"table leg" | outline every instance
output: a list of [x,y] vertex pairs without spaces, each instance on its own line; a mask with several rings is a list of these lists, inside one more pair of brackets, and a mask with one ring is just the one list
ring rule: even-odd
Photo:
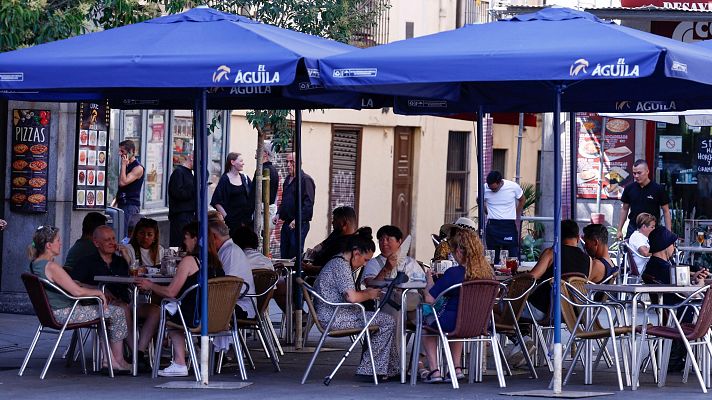
[[132,350],[132,375],[137,377],[138,373],[137,363],[138,359],[138,351],[137,347],[138,343],[137,320],[137,312],[138,292],[138,288],[135,284],[132,289],[132,327],[133,331]]
[[[294,344],[293,319],[293,278],[291,269],[288,269],[288,274],[286,278],[286,286],[287,294],[285,315],[285,325],[286,333],[285,340],[287,344]],[[313,316],[314,318],[317,316]]]
[[638,354],[637,350],[638,344],[636,338],[636,329],[637,307],[637,302],[640,295],[639,293],[635,293],[632,299],[631,322],[632,329],[631,334],[631,345],[632,349],[631,354],[632,381],[631,390],[637,390],[638,386],[639,372],[638,358]]

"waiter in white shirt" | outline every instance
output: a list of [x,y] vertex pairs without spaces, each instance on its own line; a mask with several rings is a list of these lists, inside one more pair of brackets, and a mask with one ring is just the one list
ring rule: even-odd
[[519,237],[520,219],[525,201],[521,187],[515,182],[503,179],[502,174],[498,171],[491,171],[487,176],[484,197],[484,212],[487,217],[486,234],[486,241],[487,249],[496,251],[495,263],[499,265],[499,250],[508,250],[510,257],[519,257]]

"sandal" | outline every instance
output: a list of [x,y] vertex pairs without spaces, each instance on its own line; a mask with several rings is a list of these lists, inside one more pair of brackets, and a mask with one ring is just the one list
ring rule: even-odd
[[440,376],[436,376],[438,377],[433,376],[436,372],[439,373],[439,369],[435,369],[429,373],[423,381],[425,383],[431,384],[438,383],[442,383],[444,379]]
[[[456,373],[456,375],[455,373],[457,379],[460,380],[465,378],[465,375],[462,367],[456,367],[454,368]],[[443,381],[449,383],[452,381],[449,372],[448,375]]]
[[426,368],[425,367],[423,361],[419,361],[418,364],[418,368],[417,375],[420,380],[425,380],[430,372],[431,371]]

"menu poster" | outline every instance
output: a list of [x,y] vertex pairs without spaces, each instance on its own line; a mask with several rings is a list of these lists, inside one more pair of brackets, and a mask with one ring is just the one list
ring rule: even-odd
[[635,136],[635,120],[618,118],[606,118],[605,141],[602,142],[603,117],[593,113],[577,113],[578,144],[577,159],[577,198],[596,199],[599,188],[599,177],[601,177],[601,156],[603,160],[601,199],[620,199],[625,186],[633,181],[632,176],[632,167],[634,162]]
[[76,152],[74,183],[74,200],[73,209],[78,210],[85,210],[102,209],[106,207],[105,201],[106,195],[106,168],[108,153],[108,139],[110,111],[107,103],[78,103],[78,110]]
[[42,110],[14,109],[13,116],[11,171],[11,210],[16,212],[33,213],[44,213],[48,211],[47,202],[48,184],[49,148],[50,120],[51,115],[50,111]]
[[696,163],[697,167],[696,169],[698,174],[712,174],[712,137],[708,136],[700,136],[697,141],[696,154]]

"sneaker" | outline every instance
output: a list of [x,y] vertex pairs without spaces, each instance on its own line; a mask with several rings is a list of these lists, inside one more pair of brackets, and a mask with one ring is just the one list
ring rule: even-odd
[[[520,368],[526,366],[526,359],[523,352],[521,350],[520,346],[516,345],[516,351],[508,357],[508,361],[510,365],[510,367],[515,368]],[[532,355],[535,347],[534,342],[530,340],[525,341],[525,346],[529,355]]]
[[166,368],[158,371],[158,376],[169,377],[177,377],[188,376],[188,370],[187,366],[178,364],[174,362],[170,362],[172,363]]

